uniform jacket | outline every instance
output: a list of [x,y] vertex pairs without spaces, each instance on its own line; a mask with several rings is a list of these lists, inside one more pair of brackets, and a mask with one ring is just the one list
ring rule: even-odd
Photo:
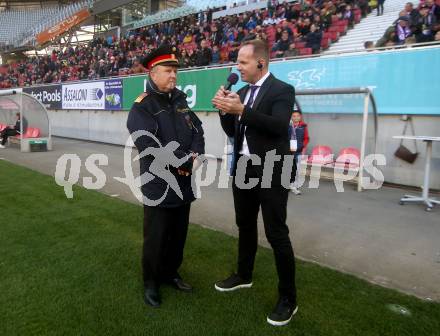
[[[127,128],[131,134],[139,130],[145,130],[153,134],[160,141],[160,146],[164,147],[172,141],[178,142],[179,146],[173,153],[179,160],[192,153],[204,154],[205,149],[204,136],[201,120],[189,109],[186,99],[186,95],[181,91],[175,88],[170,94],[159,92],[154,83],[149,81],[145,92],[134,103],[128,115]],[[177,173],[177,168],[164,164],[164,169],[169,170],[177,180],[183,199],[170,187],[167,192],[168,183],[163,179],[157,176],[143,185],[142,190],[143,195],[150,200],[157,200],[167,193],[163,201],[156,206],[163,207],[175,207],[192,202],[195,198],[191,186],[191,176],[182,176]],[[159,145],[152,136],[143,136],[135,140],[135,145],[140,153],[149,148],[159,148]],[[151,173],[150,166],[155,158],[152,154],[140,159],[140,174]],[[179,167],[191,172],[193,159],[191,157]]]

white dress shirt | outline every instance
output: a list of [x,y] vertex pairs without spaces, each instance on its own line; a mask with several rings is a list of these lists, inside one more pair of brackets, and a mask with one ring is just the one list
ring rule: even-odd
[[[251,107],[252,107],[258,97],[259,91],[265,80],[270,76],[270,72],[267,72],[259,81],[251,85],[258,86],[255,90],[253,103]],[[250,154],[246,138],[246,136],[244,136],[242,149],[240,150],[239,154],[250,156]],[[250,88],[249,88],[246,94],[243,104],[246,105],[250,97],[251,92]],[[241,117],[240,115],[239,119],[239,121]]]

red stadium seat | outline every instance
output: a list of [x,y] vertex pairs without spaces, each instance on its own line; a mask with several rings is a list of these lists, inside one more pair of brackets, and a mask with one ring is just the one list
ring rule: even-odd
[[299,51],[299,55],[302,56],[312,55],[312,49],[310,48],[302,48],[298,49]]
[[326,165],[333,164],[333,152],[331,148],[331,147],[323,145],[316,145],[312,150],[312,152],[307,161],[309,164],[322,165]]
[[335,163],[336,166],[340,166],[348,168],[354,168],[359,166],[360,156],[360,151],[356,148],[352,147],[348,147],[346,148],[342,148],[340,151]]
[[332,25],[343,26],[348,26],[348,21],[347,19],[344,19],[340,20],[332,24]]
[[337,32],[341,35],[339,36],[344,35],[345,35],[347,31],[347,26],[343,26],[339,25],[340,26],[336,26],[337,28]]
[[41,132],[39,128],[29,127],[28,127],[25,132],[21,137],[20,135],[14,136],[19,139],[22,138],[37,138],[40,136]]
[[321,43],[321,48],[324,49],[328,49],[330,45],[330,41],[331,42],[329,38],[322,38]]
[[306,42],[297,42],[296,41],[295,46],[297,49],[305,48],[306,46]]
[[329,32],[328,35],[332,42],[335,42],[339,40],[339,33],[337,32]]
[[0,131],[4,130],[7,126],[6,124],[1,124],[0,122]]

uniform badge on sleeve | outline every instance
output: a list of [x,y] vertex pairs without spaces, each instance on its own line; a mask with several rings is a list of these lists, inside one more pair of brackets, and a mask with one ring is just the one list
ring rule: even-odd
[[139,103],[142,102],[143,99],[148,96],[148,93],[144,92],[142,93],[136,98],[135,103]]

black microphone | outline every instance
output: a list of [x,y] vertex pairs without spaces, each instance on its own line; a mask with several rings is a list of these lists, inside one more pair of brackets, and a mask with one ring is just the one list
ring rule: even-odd
[[238,82],[239,78],[239,77],[236,73],[232,73],[228,76],[227,80],[227,84],[224,87],[225,90],[230,90],[232,86],[236,84]]
[[[239,77],[236,73],[232,73],[228,76],[226,85],[224,86],[224,90],[230,90],[233,85],[234,85],[238,82],[239,78]],[[213,107],[215,108],[214,104]]]

